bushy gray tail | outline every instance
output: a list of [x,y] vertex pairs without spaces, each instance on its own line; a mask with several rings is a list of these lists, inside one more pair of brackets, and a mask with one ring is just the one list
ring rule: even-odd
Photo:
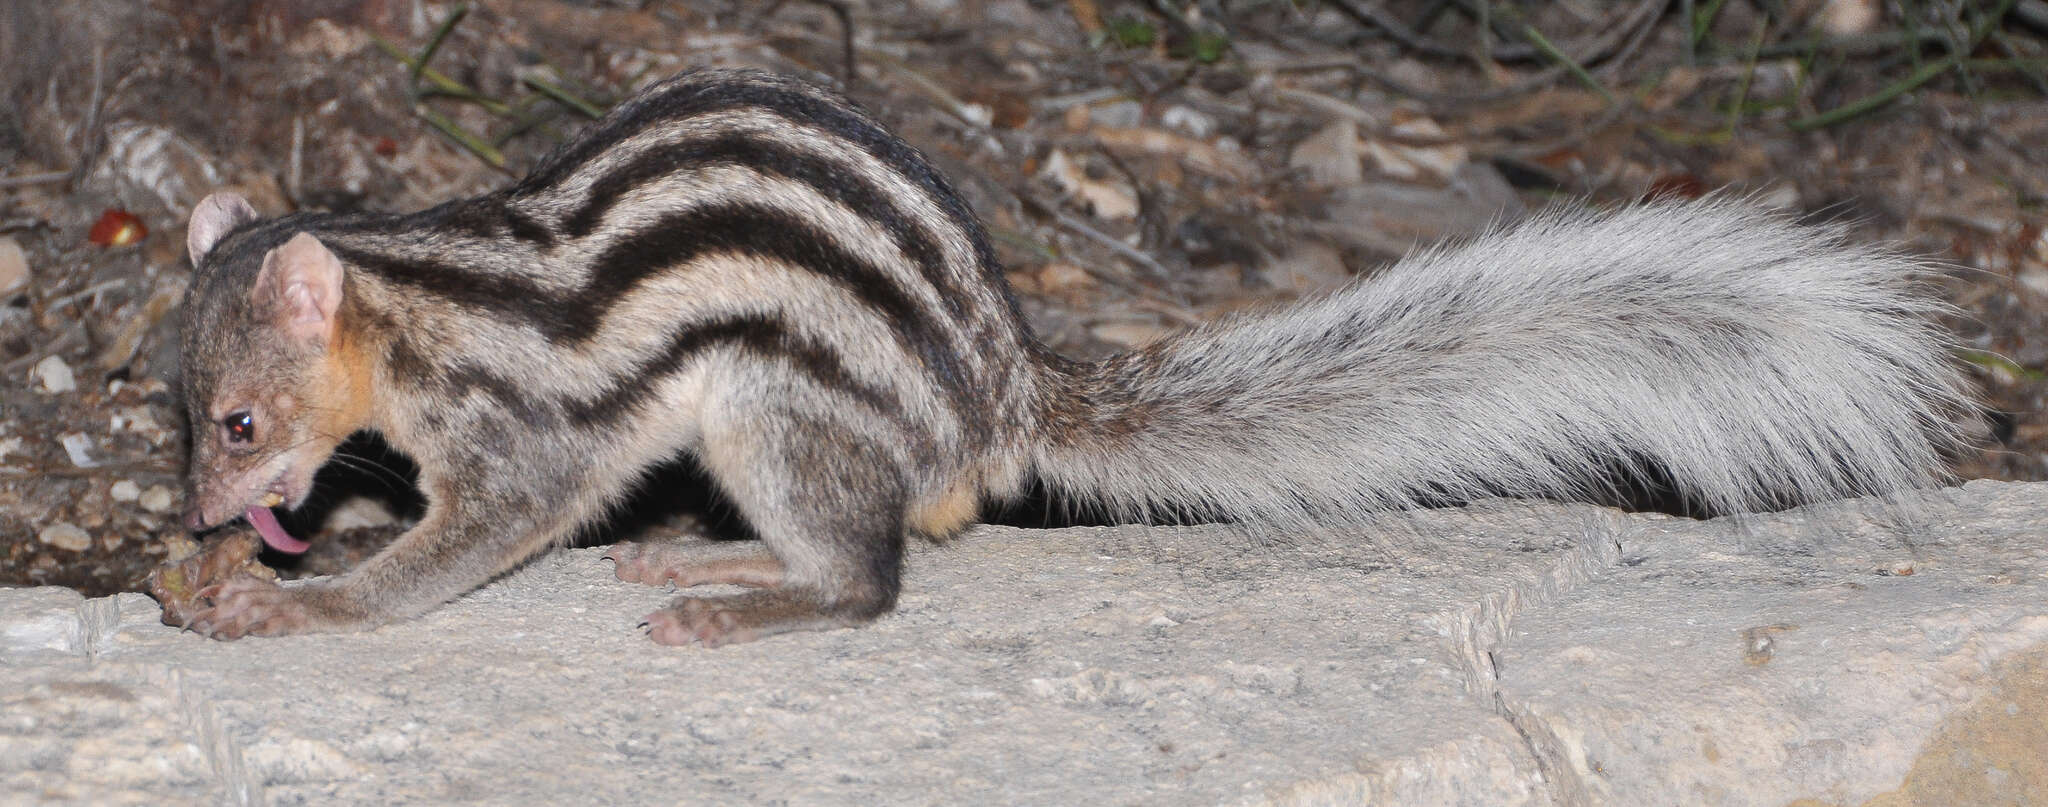
[[1230,317],[1133,352],[1058,373],[1035,466],[1052,489],[1139,519],[1178,510],[1277,524],[1493,496],[1609,501],[1619,471],[1626,481],[1663,480],[1681,496],[1714,512],[1737,512],[1928,486],[1946,479],[1944,455],[1962,443],[1955,421],[1971,411],[1965,382],[1952,363],[1949,336],[1933,320],[1945,307],[1920,287],[1927,265],[1880,249],[1847,244],[1840,229],[1803,226],[1725,198],[1687,203],[1650,203],[1605,214],[1571,210],[1549,213],[1459,246],[1428,251],[1327,296],[1276,311]]

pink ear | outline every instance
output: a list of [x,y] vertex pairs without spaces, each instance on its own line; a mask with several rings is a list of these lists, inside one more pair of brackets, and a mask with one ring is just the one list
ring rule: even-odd
[[232,192],[217,192],[205,197],[194,209],[189,220],[187,239],[188,253],[195,268],[222,238],[236,227],[260,217],[245,198]]
[[301,232],[266,256],[253,293],[256,300],[270,306],[277,317],[277,325],[295,339],[324,346],[333,333],[337,310],[343,294],[343,268],[338,258],[310,233]]

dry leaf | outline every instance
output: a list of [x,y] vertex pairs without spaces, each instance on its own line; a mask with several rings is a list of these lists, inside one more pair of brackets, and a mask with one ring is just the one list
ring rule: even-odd
[[1133,219],[1138,214],[1139,206],[1135,191],[1123,183],[1090,178],[1082,167],[1056,148],[1048,157],[1037,176],[1069,196],[1080,200],[1096,218],[1113,221]]
[[[1426,176],[1439,180],[1449,179],[1463,166],[1469,162],[1470,152],[1463,144],[1447,143],[1428,145],[1410,145],[1395,139],[1371,139],[1366,144],[1367,151],[1382,172],[1400,179],[1414,179]],[[1396,138],[1423,141],[1443,140],[1448,136],[1431,118],[1414,116],[1395,123],[1390,131]]]

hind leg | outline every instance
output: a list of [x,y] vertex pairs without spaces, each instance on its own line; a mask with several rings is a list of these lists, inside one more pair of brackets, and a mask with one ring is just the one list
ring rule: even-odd
[[615,562],[615,573],[619,580],[657,586],[673,582],[680,588],[709,584],[730,584],[761,588],[781,585],[784,570],[780,562],[757,541],[717,541],[700,538],[651,542],[622,542],[609,547],[604,557]]
[[723,582],[754,586],[758,590],[734,595],[685,597],[647,617],[651,638],[660,643],[718,645],[749,641],[782,632],[852,626],[870,621],[892,609],[897,595],[904,542],[908,490],[897,460],[880,446],[844,425],[762,408],[737,429],[707,425],[702,448],[702,461],[760,535],[767,553],[674,555],[652,565],[657,583],[670,578],[681,584]]

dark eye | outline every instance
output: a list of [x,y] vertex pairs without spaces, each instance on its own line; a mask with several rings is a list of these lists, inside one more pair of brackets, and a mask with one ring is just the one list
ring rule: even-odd
[[220,422],[227,430],[230,442],[243,443],[251,442],[254,437],[254,428],[250,414],[246,411],[238,411],[229,415]]

